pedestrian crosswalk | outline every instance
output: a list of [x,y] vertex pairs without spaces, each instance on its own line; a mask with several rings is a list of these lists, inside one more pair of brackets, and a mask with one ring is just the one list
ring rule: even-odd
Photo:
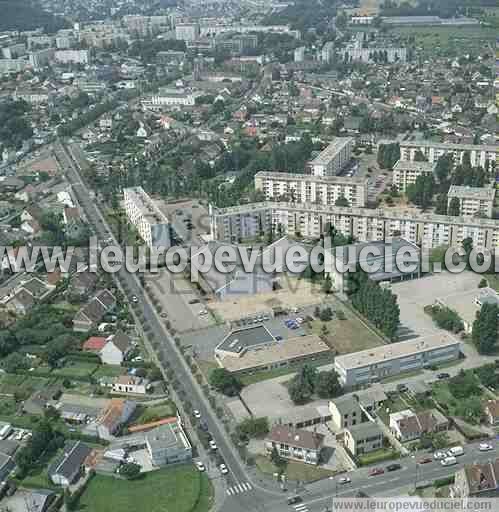
[[299,505],[294,505],[294,507],[293,507],[296,512],[308,512],[309,509],[308,509],[307,505],[303,504],[297,504]]
[[252,490],[253,489],[251,485],[249,483],[245,482],[246,483],[237,483],[234,485],[228,488],[226,492],[229,496],[235,495],[247,492]]

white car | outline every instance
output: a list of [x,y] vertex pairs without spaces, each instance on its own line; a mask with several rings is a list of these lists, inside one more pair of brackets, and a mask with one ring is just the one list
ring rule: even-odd
[[217,446],[215,441],[214,440],[210,440],[209,443],[210,448],[213,450],[217,450]]
[[196,419],[200,419],[201,418],[201,414],[200,411],[195,409],[194,411],[193,409],[193,414]]
[[302,317],[298,317],[295,319],[296,323],[301,324],[305,321],[304,320]]
[[204,462],[199,461],[196,461],[195,464],[198,471],[203,472],[207,469],[205,467],[203,463]]
[[208,310],[204,309],[199,312],[199,316],[204,316],[208,314]]
[[221,473],[223,474],[227,474],[229,472],[227,466],[223,463],[221,464],[220,464],[219,468]]
[[132,297],[132,302],[134,303],[138,303],[139,301],[138,297],[134,295]]
[[441,460],[446,458],[447,456],[448,455],[444,452],[439,450],[439,451],[434,452],[433,457],[436,460]]
[[479,451],[488,451],[493,450],[493,446],[491,444],[485,443],[480,443],[479,447]]
[[345,476],[346,477],[341,477],[338,481],[339,484],[346,484],[351,482],[351,480],[350,478]]

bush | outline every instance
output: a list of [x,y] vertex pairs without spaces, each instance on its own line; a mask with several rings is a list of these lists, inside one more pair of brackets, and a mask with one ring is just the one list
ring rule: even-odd
[[269,423],[267,417],[261,417],[259,418],[249,418],[240,423],[236,427],[236,432],[240,440],[241,439],[245,439],[262,437],[266,435],[269,431]]
[[454,484],[455,478],[454,476],[449,476],[449,477],[438,479],[434,481],[434,486],[438,488]]

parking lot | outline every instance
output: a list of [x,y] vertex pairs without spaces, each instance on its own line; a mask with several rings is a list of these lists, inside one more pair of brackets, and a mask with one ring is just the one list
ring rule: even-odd
[[438,297],[442,297],[460,292],[478,289],[478,284],[481,279],[480,275],[469,272],[458,274],[452,274],[448,272],[443,272],[418,279],[392,284],[390,289],[397,295],[400,311],[401,329],[400,327],[401,341],[410,339],[420,336],[425,336],[440,332],[439,328],[434,324],[430,316],[424,312],[424,307],[433,304]]

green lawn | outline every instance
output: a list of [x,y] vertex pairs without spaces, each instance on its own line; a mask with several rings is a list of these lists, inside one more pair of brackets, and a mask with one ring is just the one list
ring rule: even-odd
[[[303,482],[311,482],[327,478],[334,475],[335,471],[328,470],[323,468],[308,464],[293,461],[289,461],[286,466],[285,473],[288,481],[294,481],[299,480]],[[272,475],[277,472],[279,472],[277,468],[270,461],[268,457],[262,456],[258,456],[256,459],[256,464],[259,470],[263,473]]]
[[152,472],[135,481],[120,480],[112,477],[97,475],[92,479],[82,496],[77,510],[89,512],[134,512],[138,510],[146,512],[207,512],[213,504],[213,489],[206,475],[200,473],[191,465],[182,465]]
[[156,405],[148,406],[142,404],[138,405],[137,409],[131,422],[132,425],[137,425],[151,422],[156,421],[163,418],[173,416],[176,414],[176,406],[171,402],[166,400]]
[[12,395],[16,392],[21,394],[24,397],[29,397],[33,392],[42,388],[48,384],[48,380],[43,378],[27,376],[28,375],[3,374],[0,377],[0,394],[5,395]]
[[[405,410],[409,408],[407,404],[398,396],[397,396],[392,399],[388,399],[384,402],[383,407],[379,408],[377,412],[380,419],[388,426],[389,422],[389,415],[392,413],[399,412]],[[386,409],[390,409],[387,413]]]
[[60,377],[65,377],[69,378],[74,377],[85,377],[89,376],[93,374],[97,368],[98,364],[83,361],[69,360],[63,368],[57,368],[52,371],[52,375]]
[[97,369],[93,374],[94,378],[98,379],[102,377],[116,377],[122,375],[126,373],[126,369],[120,366],[108,365],[100,365]]

